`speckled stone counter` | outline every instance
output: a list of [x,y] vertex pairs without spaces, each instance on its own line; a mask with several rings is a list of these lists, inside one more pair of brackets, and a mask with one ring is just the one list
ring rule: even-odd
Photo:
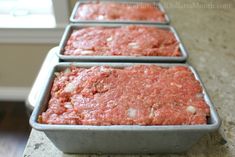
[[[168,13],[171,18],[172,22],[171,24],[175,27],[189,52],[190,56],[188,62],[194,66],[198,71],[215,105],[222,120],[222,125],[219,131],[205,136],[186,153],[178,155],[169,154],[162,156],[166,157],[231,157],[235,156],[235,0],[164,0],[162,1],[165,6]],[[87,156],[85,155],[74,155],[64,154],[55,147],[48,139],[45,134],[32,129],[32,131],[27,145],[25,149],[24,156],[41,157],[47,156],[60,157],[66,157]],[[153,156],[161,156],[163,155],[150,155]]]

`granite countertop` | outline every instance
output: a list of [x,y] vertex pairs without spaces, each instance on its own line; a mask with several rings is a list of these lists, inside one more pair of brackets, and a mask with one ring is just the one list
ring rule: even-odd
[[[204,0],[164,0],[163,3],[172,21],[172,25],[176,28],[190,55],[188,62],[194,66],[198,71],[215,105],[222,120],[222,124],[219,131],[205,136],[187,152],[179,155],[173,155],[169,154],[161,156],[169,157],[230,157],[235,156],[235,116],[233,116],[235,113],[235,42],[235,0],[212,0],[208,1]],[[31,156],[36,157],[50,156],[57,157],[66,157],[87,156],[85,155],[74,155],[64,154],[55,147],[47,138],[44,133],[32,129],[24,154],[25,157]],[[161,155],[150,155],[153,156],[159,156]]]

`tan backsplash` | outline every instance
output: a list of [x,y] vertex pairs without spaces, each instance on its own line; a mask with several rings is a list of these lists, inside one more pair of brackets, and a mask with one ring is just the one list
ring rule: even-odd
[[72,11],[72,10],[74,6],[77,1],[78,0],[70,0],[69,5],[71,13]]
[[0,87],[9,87],[7,86],[14,87],[30,87],[35,79],[41,65],[47,53],[52,47],[56,46],[57,45],[49,44],[0,44],[0,50],[1,48],[0,55],[1,53],[0,62]]

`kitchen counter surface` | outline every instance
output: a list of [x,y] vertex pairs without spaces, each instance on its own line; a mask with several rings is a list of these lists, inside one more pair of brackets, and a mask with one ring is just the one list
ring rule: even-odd
[[[198,71],[215,105],[222,120],[222,124],[219,131],[205,136],[186,153],[175,155],[171,154],[163,155],[152,155],[150,156],[179,157],[230,157],[235,156],[235,74],[235,0],[212,0],[208,1],[202,0],[173,0],[164,0],[163,3],[171,19],[171,24],[175,27],[189,52],[190,56],[188,62],[194,66]],[[85,155],[74,155],[64,154],[55,147],[47,138],[44,133],[32,129],[27,145],[24,152],[24,157],[42,157],[46,156],[61,157],[70,157],[87,156]],[[151,155],[141,155],[146,157]],[[122,155],[114,155],[118,157]],[[135,156],[133,155],[125,155],[128,156]]]

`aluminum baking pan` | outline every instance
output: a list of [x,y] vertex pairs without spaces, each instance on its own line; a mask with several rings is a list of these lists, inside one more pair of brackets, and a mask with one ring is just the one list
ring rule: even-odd
[[50,74],[50,70],[53,70],[54,65],[58,64],[59,63],[59,59],[56,53],[58,51],[58,47],[53,47],[48,53],[44,61],[36,78],[31,89],[29,94],[25,103],[26,104],[27,112],[28,112],[30,116],[33,110],[38,99],[38,94],[41,92],[40,89],[44,84],[42,84],[45,80],[45,76],[46,78],[49,72]]
[[184,46],[176,31],[172,26],[162,25],[147,25],[150,27],[154,27],[159,28],[173,32],[174,35],[176,39],[179,43],[179,47],[181,54],[182,55],[177,57],[173,56],[137,56],[139,57],[133,56],[68,56],[63,54],[67,42],[73,30],[81,29],[87,27],[96,27],[100,26],[101,27],[105,27],[109,28],[127,26],[131,24],[71,24],[69,25],[68,25],[65,31],[59,46],[59,50],[58,52],[59,58],[63,61],[67,61],[72,62],[76,61],[81,62],[166,62],[179,63],[186,62],[188,55],[187,51]]
[[[210,99],[204,87],[198,74],[191,66],[183,64],[155,64],[158,65],[168,67],[179,65],[189,67],[195,75],[196,79],[200,81],[203,89],[204,98],[210,108],[210,112],[211,116],[208,120],[208,124],[204,125],[184,125],[152,126],[124,125],[102,126],[72,125],[59,125],[39,124],[37,121],[38,116],[44,111],[46,110],[54,77],[54,72],[58,72],[68,67],[72,64],[77,67],[88,68],[94,66],[108,65],[116,68],[120,68],[139,64],[139,63],[60,63],[54,67],[54,71],[47,76],[46,87],[42,87],[41,94],[34,110],[31,116],[30,121],[31,126],[35,129],[44,132],[57,148],[66,153],[95,154],[137,154],[160,153],[178,153],[186,151],[204,135],[210,132],[215,131],[220,127],[220,120],[215,108]],[[145,65],[147,63],[140,63]]]
[[[125,23],[148,24],[159,24],[168,25],[170,23],[170,19],[165,10],[163,6],[159,1],[147,0],[143,1],[139,0],[133,0],[129,1],[125,0],[119,0],[118,3],[127,3],[131,5],[131,4],[146,3],[153,3],[156,7],[160,9],[160,11],[164,13],[165,15],[165,22],[161,22],[147,21],[141,21],[129,20],[131,21],[125,20],[83,20],[75,19],[75,16],[77,12],[78,7],[82,4],[86,3],[97,2],[97,0],[90,0],[88,1],[85,0],[81,1],[77,1],[77,2],[74,7],[74,8],[70,17],[70,22],[75,23],[101,23],[99,22],[106,23]],[[115,0],[99,0],[100,3],[100,1],[105,2],[113,2],[117,3],[117,1]]]

